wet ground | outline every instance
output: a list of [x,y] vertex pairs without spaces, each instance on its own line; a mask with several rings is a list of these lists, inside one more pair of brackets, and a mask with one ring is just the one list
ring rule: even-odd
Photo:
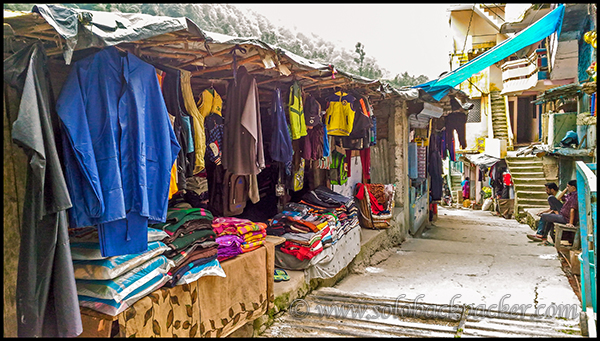
[[400,245],[376,254],[369,266],[357,269],[332,288],[321,288],[292,304],[287,312],[278,317],[273,325],[263,333],[262,337],[367,336],[438,336],[442,337],[471,336],[574,336],[580,335],[578,323],[580,302],[563,270],[556,248],[529,241],[525,235],[532,232],[528,225],[494,216],[489,212],[458,209],[440,208],[437,220],[417,238],[409,238]]

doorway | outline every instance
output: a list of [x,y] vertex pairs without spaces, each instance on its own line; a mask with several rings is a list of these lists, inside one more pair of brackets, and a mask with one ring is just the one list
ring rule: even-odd
[[534,105],[531,103],[532,99],[530,95],[526,97],[519,97],[517,103],[517,122],[516,126],[514,130],[516,139],[516,144],[529,144],[534,141],[532,137],[533,135],[535,111]]

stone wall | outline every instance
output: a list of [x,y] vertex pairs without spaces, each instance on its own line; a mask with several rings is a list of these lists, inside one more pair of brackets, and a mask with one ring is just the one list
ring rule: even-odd
[[4,167],[4,306],[4,337],[17,337],[16,298],[16,283],[20,241],[20,227],[22,215],[27,169],[27,158],[22,149],[12,142],[11,134],[12,124],[17,116],[18,106],[16,99],[16,92],[5,84],[4,113],[4,151],[3,155]]

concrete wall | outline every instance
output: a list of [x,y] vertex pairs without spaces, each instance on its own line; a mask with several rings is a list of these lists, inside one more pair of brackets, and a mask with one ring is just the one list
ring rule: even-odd
[[[377,120],[377,145],[371,148],[371,183],[393,183],[396,185],[395,202],[395,207],[399,209],[408,207],[409,197],[408,187],[410,186],[408,175],[408,142],[409,126],[407,112],[406,102],[399,100],[387,100],[379,103],[374,109]],[[409,227],[408,214],[405,214],[395,218],[395,224],[400,225],[400,232],[403,237],[407,235]]]

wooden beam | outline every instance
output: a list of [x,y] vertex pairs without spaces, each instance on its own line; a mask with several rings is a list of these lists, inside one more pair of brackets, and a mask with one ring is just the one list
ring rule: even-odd
[[58,45],[63,43],[59,40],[62,39],[58,36],[51,37],[40,34],[28,33],[24,33],[26,34],[20,34],[20,36],[36,39],[44,40],[49,41],[55,42]]
[[[202,75],[208,73],[226,70],[232,67],[232,63],[227,63],[229,64],[222,65],[217,67],[209,68],[192,72],[192,77]],[[238,66],[256,61],[258,59],[260,59],[260,55],[257,54],[248,58],[237,61]]]
[[43,23],[37,25],[24,28],[17,30],[15,30],[15,35],[22,35],[30,33],[39,32],[50,30],[55,31],[51,33],[57,34],[53,27],[49,24],[47,23]]
[[153,51],[145,50],[140,50],[139,52],[140,54],[150,56],[162,58],[187,59],[186,60],[186,61],[191,58],[191,59],[195,59],[193,55],[188,54],[184,54],[170,53]]
[[139,51],[148,51],[164,53],[168,53],[183,54],[190,55],[195,57],[199,54],[203,54],[201,52],[193,50],[189,50],[184,48],[164,47],[158,46],[150,50],[146,47],[145,46]]
[[302,70],[304,71],[293,72],[290,74],[286,76],[284,75],[282,75],[278,77],[262,81],[257,83],[257,85],[263,85],[271,82],[278,81],[284,78],[292,77],[296,76],[301,77],[305,74],[313,71],[315,70]]
[[[203,62],[207,55],[203,55],[200,57],[198,57],[192,60],[179,64],[177,67],[181,68],[190,65],[197,65],[206,67],[206,64]],[[200,64],[196,64],[199,62],[201,62]]]
[[[341,82],[336,79],[335,80],[331,79],[333,80],[324,81],[318,82],[320,83],[309,85],[311,86],[304,87],[304,90],[306,90],[317,87],[323,86],[323,89],[337,86],[341,86],[346,85],[352,83],[352,81],[348,79],[343,79]],[[337,84],[330,84],[332,83],[336,82],[335,83]]]
[[170,38],[164,39],[166,40],[154,39],[143,40],[137,41],[131,42],[131,43],[140,45],[144,47],[160,46],[164,45],[175,44],[190,42],[204,42],[204,40],[187,39],[175,39],[168,37]]

